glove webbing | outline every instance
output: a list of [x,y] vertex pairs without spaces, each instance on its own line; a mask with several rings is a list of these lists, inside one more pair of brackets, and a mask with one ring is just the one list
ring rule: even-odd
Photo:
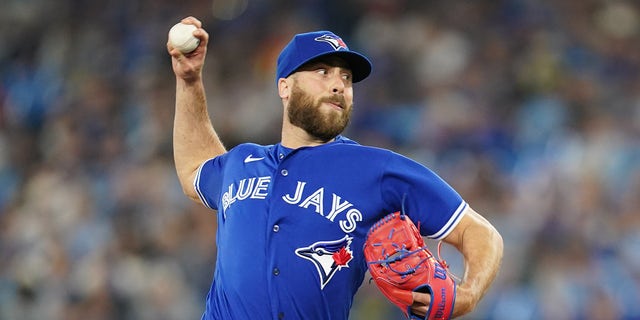
[[[434,256],[428,250],[429,256],[422,260],[414,267],[412,267],[405,271],[400,271],[393,268],[392,264],[420,251],[429,248],[426,245],[417,249],[411,251],[406,249],[406,245],[403,243],[401,247],[397,244],[393,242],[392,246],[396,248],[398,251],[389,256],[383,249],[382,253],[385,258],[384,259],[368,262],[367,265],[378,264],[383,264],[395,273],[401,275],[403,279],[408,275],[415,273],[426,261]],[[448,263],[441,256],[442,241],[439,241],[437,248],[437,257],[436,261],[444,268],[448,275],[455,279],[458,283],[462,280],[452,272],[451,273]],[[372,226],[371,230],[369,230],[369,233],[395,218],[395,213],[387,215],[382,219]],[[396,229],[391,229],[387,238],[391,240]],[[382,243],[373,243],[372,246],[377,247],[382,246]],[[406,215],[404,213],[400,213],[400,218],[404,219]],[[420,222],[418,222],[417,227],[420,231]]]

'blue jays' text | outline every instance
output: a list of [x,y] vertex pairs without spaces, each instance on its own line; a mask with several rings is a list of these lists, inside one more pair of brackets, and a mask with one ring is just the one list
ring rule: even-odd
[[[358,222],[362,221],[362,213],[348,201],[344,199],[339,195],[325,191],[324,186],[315,190],[305,190],[307,182],[297,181],[296,187],[282,197],[282,200],[288,204],[297,206],[311,211],[322,216],[332,222],[338,223],[341,229],[346,233],[352,233],[356,228]],[[247,199],[260,199],[264,200],[268,195],[269,185],[271,181],[271,176],[265,176],[241,179],[237,184],[228,185],[228,189],[222,196],[223,213],[234,203]],[[325,208],[325,196],[331,198],[330,207]]]

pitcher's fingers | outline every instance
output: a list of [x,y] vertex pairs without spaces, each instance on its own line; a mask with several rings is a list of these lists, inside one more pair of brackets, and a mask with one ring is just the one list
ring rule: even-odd
[[190,24],[192,24],[199,28],[202,28],[202,22],[196,18],[192,16],[189,16],[184,18],[180,21],[183,23]]
[[167,44],[167,48],[169,55],[179,61],[183,59],[184,58],[184,54],[179,50],[169,44]]

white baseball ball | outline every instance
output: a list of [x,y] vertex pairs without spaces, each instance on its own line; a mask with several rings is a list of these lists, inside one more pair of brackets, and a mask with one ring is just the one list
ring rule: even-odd
[[177,23],[170,29],[168,37],[171,45],[179,50],[183,53],[189,53],[195,50],[199,44],[199,39],[193,36],[193,32],[198,28],[191,24]]

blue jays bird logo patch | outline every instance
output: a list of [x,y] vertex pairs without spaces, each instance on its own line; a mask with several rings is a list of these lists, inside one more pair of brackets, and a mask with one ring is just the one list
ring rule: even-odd
[[314,39],[316,41],[329,43],[336,51],[343,49],[348,50],[348,48],[345,42],[339,37],[330,34],[326,34],[321,36]]
[[346,236],[340,240],[330,241],[319,241],[307,247],[299,248],[295,250],[296,255],[313,262],[319,274],[320,278],[321,289],[323,289],[337,271],[344,267],[349,267],[348,264],[353,258],[353,254],[350,245],[353,238],[348,236]]

